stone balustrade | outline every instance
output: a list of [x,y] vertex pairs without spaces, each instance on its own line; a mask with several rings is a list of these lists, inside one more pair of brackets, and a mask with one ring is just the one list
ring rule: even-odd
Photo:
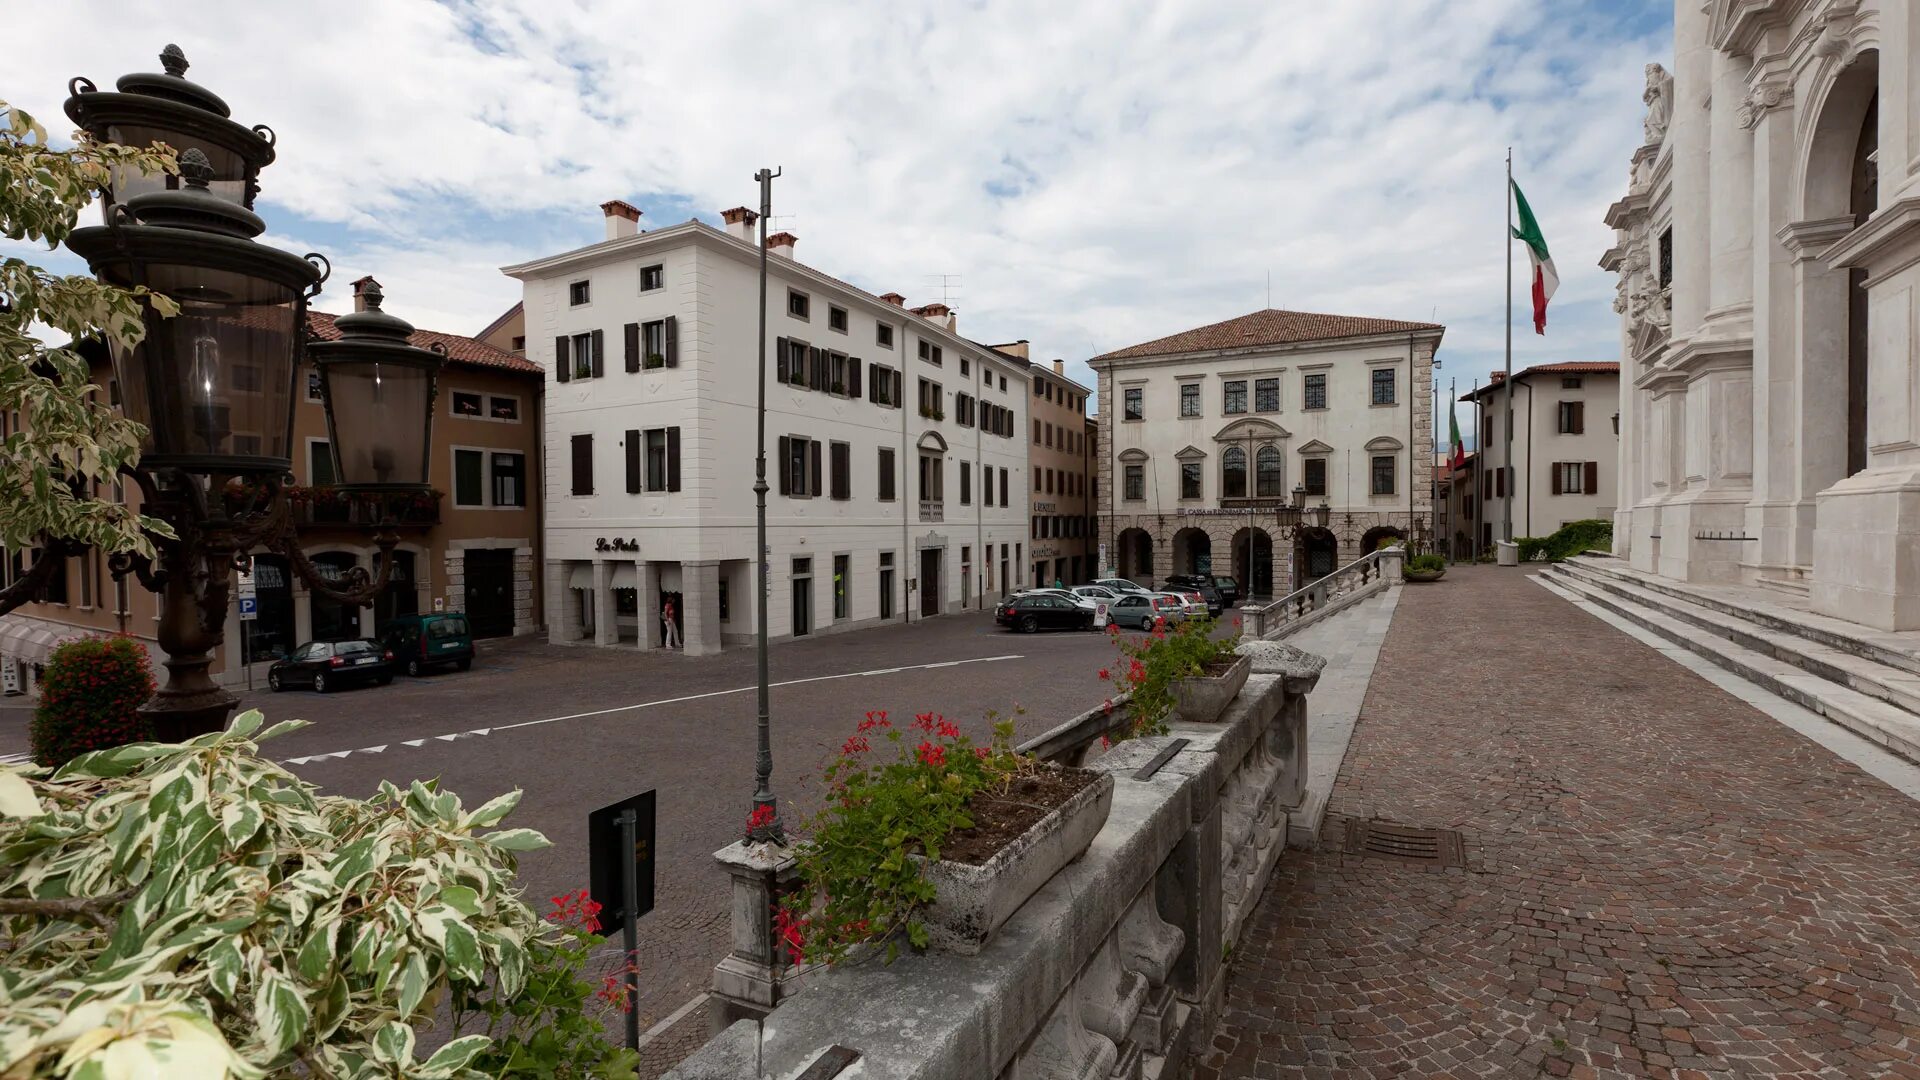
[[872,960],[798,972],[781,965],[761,912],[791,864],[777,848],[738,844],[719,854],[735,879],[735,947],[716,972],[717,1037],[668,1075],[673,1080],[800,1076],[823,1057],[859,1055],[848,1074],[902,1080],[1035,1080],[1184,1076],[1189,1049],[1207,1038],[1222,1006],[1228,954],[1286,845],[1288,820],[1305,799],[1307,698],[1325,661],[1276,641],[1245,644],[1254,672],[1217,723],[1173,723],[1168,735],[1125,741],[1083,766],[1114,776],[1111,812],[1086,851],[1040,888],[976,954],[906,952],[891,965]]
[[1403,547],[1391,547],[1372,552],[1337,570],[1269,603],[1241,608],[1243,638],[1247,640],[1272,640],[1282,638],[1382,590],[1401,585],[1406,552]]

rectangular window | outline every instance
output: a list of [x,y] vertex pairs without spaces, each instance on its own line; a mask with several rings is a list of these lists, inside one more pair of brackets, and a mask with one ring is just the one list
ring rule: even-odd
[[932,503],[942,502],[944,497],[943,462],[939,456],[923,454],[919,459],[919,485],[920,497],[923,502]]
[[1313,373],[1304,375],[1302,409],[1326,409],[1326,397],[1327,377],[1325,373]]
[[894,613],[894,552],[879,552],[879,614],[881,619],[891,619]]
[[972,478],[971,463],[963,461],[960,463],[959,484],[959,503],[964,506],[971,505],[971,484]]
[[1201,388],[1199,384],[1190,383],[1180,385],[1180,415],[1185,418],[1201,417]]
[[570,306],[580,306],[590,303],[590,282],[582,280],[570,283],[569,288],[569,296]]
[[960,359],[959,366],[960,374],[964,377],[970,375],[970,363],[968,359],[964,357]]
[[571,492],[575,496],[591,495],[594,489],[593,474],[593,435],[589,434],[574,434],[570,440],[571,452],[572,475]]
[[878,500],[883,501],[894,501],[896,497],[896,482],[895,451],[889,447],[881,447],[878,451]]
[[880,347],[891,349],[893,345],[893,326],[884,323],[876,324],[876,344]]
[[1673,274],[1673,232],[1671,226],[1661,233],[1658,242],[1658,286],[1665,289],[1671,285]]
[[1124,389],[1124,408],[1123,417],[1127,420],[1142,420],[1144,415],[1143,402],[1143,388],[1137,387]]
[[1583,384],[1582,376],[1563,376],[1561,380],[1561,385],[1563,389],[1581,389]]
[[310,486],[321,487],[333,485],[336,481],[330,443],[326,440],[311,440],[308,444],[309,451],[308,472]]
[[459,507],[481,507],[485,505],[484,454],[479,450],[455,449],[454,454],[454,506]]
[[647,369],[657,369],[666,367],[668,349],[666,319],[645,322],[641,327],[642,349],[642,368]]
[[919,405],[920,413],[925,419],[944,420],[943,404],[944,400],[941,385],[922,378],[919,382]]
[[1558,432],[1564,434],[1584,434],[1584,403],[1577,401],[1564,401],[1558,403]]
[[1198,462],[1182,462],[1181,467],[1181,499],[1202,499],[1202,465]]
[[1395,389],[1396,380],[1395,373],[1391,368],[1376,368],[1371,374],[1372,405],[1391,405],[1395,403],[1396,396]]
[[513,336],[511,339],[511,350],[517,354],[524,354],[526,337],[523,335],[519,336]]
[[851,499],[850,486],[850,444],[843,442],[831,442],[829,446],[830,470],[830,497],[835,500],[844,501]]
[[307,372],[305,395],[307,401],[317,403],[322,401],[321,377],[317,369]]
[[645,484],[646,491],[657,492],[666,490],[668,477],[667,460],[667,436],[666,429],[646,429],[644,436]]
[[1033,424],[1033,444],[1037,446],[1042,445],[1043,427],[1043,422],[1038,418],[1034,418],[1032,422]]
[[1049,448],[1053,447],[1054,440],[1053,436],[1054,432],[1053,426],[1049,423],[1043,425],[1044,429],[1044,434],[1043,445]]
[[1255,380],[1255,411],[1263,413],[1279,411],[1279,378],[1263,378]]
[[820,445],[817,441],[800,437],[781,436],[780,441],[780,494],[796,497],[818,497],[821,493],[821,462]]
[[921,359],[936,365],[941,365],[943,361],[942,348],[924,339],[918,341],[918,354]]
[[484,415],[483,396],[477,393],[455,391],[450,394],[450,404],[452,415],[464,417],[480,417]]
[[848,314],[846,309],[830,305],[828,324],[830,330],[846,334],[848,327]]
[[491,465],[493,505],[500,507],[526,507],[526,480],[525,455],[520,453],[494,452],[490,455]]
[[1555,464],[1553,494],[1585,494],[1584,482],[1585,476],[1585,462],[1561,462]]
[[849,580],[850,576],[850,555],[840,554],[833,557],[833,616],[835,620],[843,620],[848,618],[850,614]]
[[1307,495],[1323,497],[1327,495],[1327,459],[1323,457],[1311,457],[1303,459],[1303,484]]
[[512,397],[490,396],[489,401],[489,416],[493,419],[501,421],[518,422],[519,418],[518,398]]
[[1008,470],[1000,467],[999,471],[1000,489],[1000,506],[1004,508],[1009,505],[1010,484]]
[[663,287],[664,281],[664,269],[661,263],[640,268],[640,291],[645,292],[657,290]]
[[571,345],[573,378],[580,379],[594,377],[597,359],[595,352],[596,335],[592,333],[573,334]]
[[1230,415],[1235,414],[1244,414],[1247,410],[1247,380],[1232,380],[1223,383],[1224,397],[1224,412]]
[[262,388],[263,376],[261,366],[249,364],[236,364],[231,367],[231,378],[233,391],[245,393],[259,393]]
[[981,470],[982,482],[982,505],[990,507],[994,504],[993,485],[994,473],[993,467],[983,466]]
[[1124,482],[1123,497],[1128,500],[1144,500],[1144,464],[1126,464],[1124,468]]
[[1390,455],[1381,455],[1372,457],[1372,474],[1371,495],[1392,495],[1395,491],[1395,470],[1397,459]]
[[788,310],[790,316],[805,320],[810,319],[810,300],[807,294],[789,289]]

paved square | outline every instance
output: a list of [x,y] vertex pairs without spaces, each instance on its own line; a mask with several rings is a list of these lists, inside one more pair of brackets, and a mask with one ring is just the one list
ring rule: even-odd
[[1460,567],[1439,584],[1404,589],[1329,810],[1464,832],[1468,866],[1450,871],[1338,853],[1334,844],[1282,860],[1235,960],[1224,1024],[1197,1077],[1496,1076],[1920,1076],[1920,805],[1510,570]]

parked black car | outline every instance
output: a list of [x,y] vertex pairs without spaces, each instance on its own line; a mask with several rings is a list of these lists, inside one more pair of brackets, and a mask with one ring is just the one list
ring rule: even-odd
[[1222,598],[1225,606],[1231,607],[1239,605],[1242,593],[1238,582],[1230,576],[1214,576],[1213,581]]
[[277,661],[268,670],[268,685],[275,693],[292,687],[309,686],[317,692],[325,693],[342,686],[371,683],[385,686],[393,680],[393,654],[380,643],[369,639],[351,639],[337,642],[311,642],[297,648],[285,658]]
[[1026,633],[1031,633],[1043,629],[1091,629],[1095,613],[1091,607],[1083,607],[1062,597],[1046,593],[1030,593],[1011,597],[996,608],[996,622],[1000,625]]
[[1205,575],[1173,575],[1166,579],[1165,591],[1192,592],[1199,592],[1206,602],[1209,615],[1216,618],[1220,616],[1228,603],[1212,577]]

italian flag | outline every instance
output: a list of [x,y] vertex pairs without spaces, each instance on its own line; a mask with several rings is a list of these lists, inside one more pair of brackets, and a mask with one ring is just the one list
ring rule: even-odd
[[1451,453],[1449,464],[1450,468],[1458,469],[1465,465],[1464,449],[1459,427],[1457,415],[1454,411],[1450,402],[1449,412]]
[[1533,268],[1532,287],[1533,319],[1537,334],[1544,334],[1547,305],[1557,288],[1559,281],[1555,267],[1542,233],[1526,199],[1517,185],[1510,181],[1519,219],[1519,226],[1512,229],[1513,236],[1526,244]]

